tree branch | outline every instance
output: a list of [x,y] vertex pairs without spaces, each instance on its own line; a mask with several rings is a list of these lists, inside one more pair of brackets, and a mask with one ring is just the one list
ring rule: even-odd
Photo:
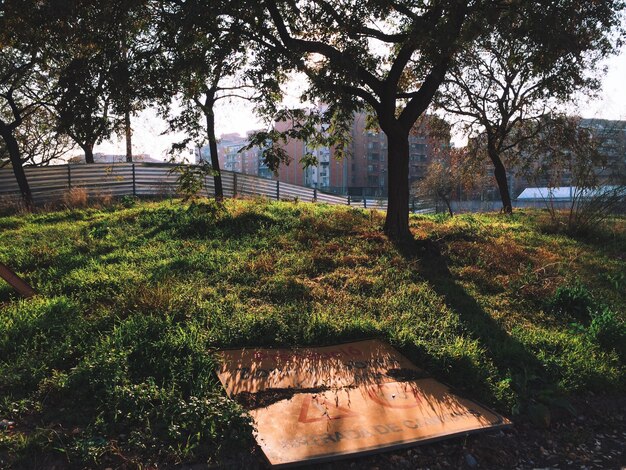
[[353,77],[356,81],[360,81],[368,85],[376,94],[380,96],[382,87],[381,81],[374,75],[362,66],[352,57],[348,54],[343,53],[334,47],[319,41],[299,39],[291,36],[284,22],[280,12],[274,0],[268,0],[267,3],[269,12],[273,22],[283,43],[288,49],[295,50],[302,52],[317,53],[327,57],[334,65],[339,66],[345,71],[354,71]]

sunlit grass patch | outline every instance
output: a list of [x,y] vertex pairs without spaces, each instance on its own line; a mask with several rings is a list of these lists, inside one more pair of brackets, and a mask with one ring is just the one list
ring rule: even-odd
[[[25,424],[0,442],[0,458],[28,467],[46,456],[87,466],[115,466],[121,462],[172,464],[200,460],[218,462],[221,455],[249,451],[250,423],[237,405],[225,398],[216,379],[214,350],[226,347],[315,345],[375,337],[388,341],[437,378],[506,413],[525,413],[529,403],[544,403],[549,407],[570,393],[624,390],[624,361],[619,343],[625,308],[626,258],[622,258],[626,220],[615,219],[612,231],[601,242],[545,232],[540,225],[541,213],[520,211],[512,217],[496,214],[411,216],[410,223],[417,242],[409,249],[394,246],[382,233],[383,213],[355,208],[261,200],[227,200],[223,207],[207,200],[189,204],[173,200],[0,217],[0,256],[40,292],[32,301],[20,301],[5,284],[0,284],[0,415]],[[588,321],[579,323],[569,309],[554,309],[560,291],[583,285],[593,302],[583,308]]]

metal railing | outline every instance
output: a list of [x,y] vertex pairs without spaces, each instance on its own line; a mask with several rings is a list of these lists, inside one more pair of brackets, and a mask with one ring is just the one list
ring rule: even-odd
[[[25,172],[36,204],[62,199],[67,192],[73,188],[83,188],[89,196],[163,196],[176,195],[178,175],[172,171],[177,165],[164,163],[117,163],[113,164],[71,164],[42,167],[26,167]],[[224,197],[265,197],[276,200],[297,200],[307,202],[317,202],[338,205],[346,205],[383,210],[387,210],[387,201],[368,199],[355,200],[349,196],[340,196],[323,192],[318,189],[296,185],[249,175],[221,170]],[[20,192],[12,170],[0,168],[0,196],[18,197]],[[208,197],[214,196],[214,184],[212,176],[207,176],[201,195]]]

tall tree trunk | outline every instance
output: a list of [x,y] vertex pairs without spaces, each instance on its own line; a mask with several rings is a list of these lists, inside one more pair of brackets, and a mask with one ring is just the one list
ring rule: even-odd
[[132,146],[132,133],[131,124],[130,111],[126,111],[124,118],[125,129],[126,149],[126,162],[130,163],[133,161]]
[[93,144],[87,143],[83,143],[85,144],[80,144],[80,145],[84,152],[85,156],[85,162],[88,164],[93,164],[94,162],[93,149]]
[[211,164],[214,174],[215,197],[217,201],[222,201],[224,197],[218,153],[216,136],[215,135],[215,119],[211,108],[211,112],[205,113],[207,132],[211,158]]
[[29,208],[32,207],[33,203],[32,195],[23,166],[19,146],[10,129],[2,128],[0,132],[8,150],[11,164],[23,199],[25,203]]
[[498,187],[503,207],[503,211],[508,214],[512,214],[512,207],[505,167],[499,155],[499,154],[493,146],[489,146],[488,151],[489,156],[494,166],[494,174]]
[[388,139],[388,200],[387,213],[383,231],[393,240],[402,241],[410,240],[412,236],[409,229],[409,150],[408,131],[403,131],[396,125],[384,125],[381,119],[380,124]]

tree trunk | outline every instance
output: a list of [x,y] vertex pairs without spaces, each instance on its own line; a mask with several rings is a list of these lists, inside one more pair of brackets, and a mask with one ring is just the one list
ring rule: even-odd
[[452,217],[454,216],[453,211],[452,209],[450,200],[446,198],[443,198],[444,201],[446,205],[449,212],[450,217]]
[[206,119],[207,133],[209,144],[211,159],[211,164],[214,174],[215,197],[217,201],[222,201],[224,197],[223,190],[217,146],[217,142],[215,134],[215,127],[214,116],[211,110],[211,112],[205,114]]
[[396,126],[383,125],[381,121],[381,127],[387,136],[388,142],[388,203],[384,231],[388,237],[396,241],[405,241],[413,238],[409,229],[409,149],[408,132],[392,128]]
[[126,162],[132,163],[133,159],[132,148],[132,133],[131,124],[130,111],[126,111],[124,119],[125,127],[126,151]]
[[489,148],[488,151],[489,156],[494,166],[494,174],[498,187],[503,207],[503,211],[507,214],[512,214],[512,204],[509,191],[505,168],[497,151],[493,148]]
[[23,199],[28,208],[32,207],[33,203],[32,194],[27,179],[22,163],[20,150],[17,141],[9,129],[2,129],[1,134],[8,150],[11,164]]
[[85,143],[86,144],[81,144],[81,148],[83,149],[85,156],[85,162],[88,164],[93,164],[94,162],[93,149],[93,144]]

